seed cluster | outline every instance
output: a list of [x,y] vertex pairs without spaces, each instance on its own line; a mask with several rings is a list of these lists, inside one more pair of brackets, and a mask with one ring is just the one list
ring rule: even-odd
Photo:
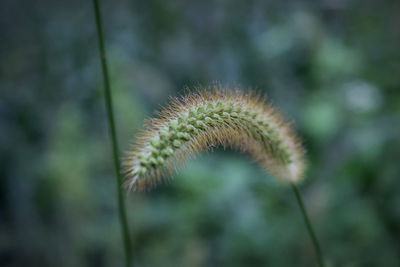
[[282,178],[296,181],[301,177],[303,168],[302,151],[298,141],[291,134],[288,125],[282,122],[281,117],[256,96],[246,95],[237,91],[233,92],[216,90],[212,93],[204,92],[190,95],[182,101],[175,101],[171,107],[165,110],[160,115],[164,117],[156,121],[155,125],[145,133],[138,145],[130,155],[125,163],[129,186],[136,190],[146,189],[157,183],[161,178],[163,170],[171,170],[189,154],[194,154],[214,143],[239,147],[251,154],[277,176]]

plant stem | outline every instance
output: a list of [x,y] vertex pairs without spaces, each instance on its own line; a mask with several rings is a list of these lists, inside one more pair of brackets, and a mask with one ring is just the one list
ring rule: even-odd
[[318,261],[320,267],[324,267],[324,263],[322,254],[319,243],[317,239],[310,220],[305,208],[301,195],[295,183],[293,182],[290,183],[294,192],[296,196],[297,201],[300,207],[301,212],[303,216],[308,232],[310,236],[316,252]]
[[102,26],[101,16],[99,4],[98,0],[93,0],[97,31],[98,35],[98,42],[100,54],[104,84],[105,102],[110,133],[111,137],[112,144],[113,158],[117,182],[118,207],[122,233],[123,241],[125,252],[125,266],[130,267],[132,263],[131,250],[131,245],[126,213],[125,206],[125,202],[123,197],[122,186],[122,180],[120,168],[119,156],[117,139],[114,118],[112,102],[112,96],[111,92],[109,74],[108,75],[107,59],[105,50]]

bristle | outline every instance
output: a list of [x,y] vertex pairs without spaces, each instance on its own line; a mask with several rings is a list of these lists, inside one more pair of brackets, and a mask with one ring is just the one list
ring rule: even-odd
[[180,98],[171,98],[171,104],[157,113],[159,118],[147,120],[144,129],[137,137],[135,143],[127,153],[126,157],[123,161],[124,171],[126,175],[126,185],[129,190],[140,191],[151,189],[171,174],[179,166],[183,165],[188,158],[192,158],[203,150],[209,150],[218,145],[237,148],[244,152],[248,153],[274,175],[284,180],[296,182],[302,179],[304,170],[304,151],[299,140],[293,133],[291,124],[285,122],[282,116],[272,108],[261,95],[253,92],[244,93],[237,88],[230,90],[217,85],[207,89],[195,88],[194,92]]

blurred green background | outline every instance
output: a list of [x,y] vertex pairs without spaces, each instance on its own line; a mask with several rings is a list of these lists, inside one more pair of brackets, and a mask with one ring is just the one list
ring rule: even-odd
[[[246,90],[251,87],[269,96],[287,118],[294,121],[308,151],[307,178],[300,187],[329,266],[400,266],[400,1],[347,0],[291,1],[268,0],[166,1],[159,0],[111,1],[101,0],[121,154],[147,118],[168,101],[168,97],[183,94],[185,86],[208,85],[215,81],[230,85],[238,84]],[[117,213],[116,190],[104,104],[101,73],[92,1],[26,1],[1,0],[0,8],[0,266],[122,266],[124,257]],[[312,266],[316,264],[313,248],[291,189],[264,172],[248,158],[230,150],[215,149],[214,153],[203,154],[180,171],[169,185],[162,185],[150,193],[129,194],[126,199],[136,265],[143,266]]]

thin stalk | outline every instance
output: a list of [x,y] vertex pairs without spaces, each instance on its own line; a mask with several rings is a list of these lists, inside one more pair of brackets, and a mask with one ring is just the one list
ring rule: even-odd
[[107,59],[105,50],[103,33],[100,9],[98,0],[93,0],[97,31],[98,35],[98,42],[99,48],[104,82],[104,86],[105,102],[110,133],[112,144],[113,158],[117,183],[118,207],[119,213],[119,217],[121,225],[122,235],[125,252],[125,266],[128,267],[132,266],[131,243],[130,238],[125,207],[125,203],[122,190],[122,180],[120,168],[118,145],[113,111],[111,90],[110,86],[110,82],[107,64]]
[[324,263],[321,249],[319,243],[317,239],[310,220],[306,210],[300,193],[295,183],[293,182],[290,183],[294,192],[302,214],[309,234],[311,239],[314,246],[318,261],[320,267],[324,267]]

